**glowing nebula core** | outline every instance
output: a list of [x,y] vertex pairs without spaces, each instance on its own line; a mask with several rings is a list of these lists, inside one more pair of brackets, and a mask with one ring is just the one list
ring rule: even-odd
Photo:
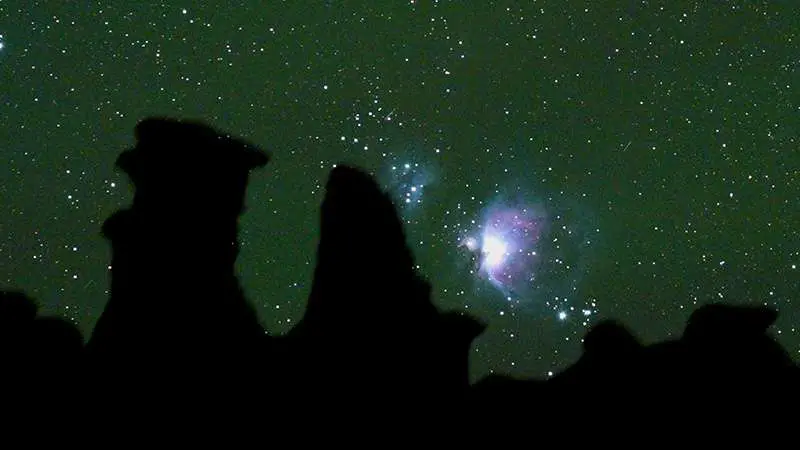
[[487,209],[480,224],[473,230],[467,231],[461,239],[459,244],[474,254],[476,263],[475,272],[507,296],[517,293],[529,291],[535,283],[535,271],[538,261],[537,246],[547,220],[542,211],[524,205],[514,206],[498,203]]

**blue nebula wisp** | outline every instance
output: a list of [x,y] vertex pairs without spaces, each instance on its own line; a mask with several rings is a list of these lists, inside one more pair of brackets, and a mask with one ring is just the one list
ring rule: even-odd
[[423,206],[423,196],[425,189],[432,181],[433,176],[428,165],[423,165],[413,162],[403,162],[390,165],[389,169],[382,177],[382,182],[391,194],[398,208],[403,214],[410,213]]

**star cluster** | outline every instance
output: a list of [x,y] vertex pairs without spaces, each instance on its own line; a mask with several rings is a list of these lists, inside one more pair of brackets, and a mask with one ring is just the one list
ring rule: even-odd
[[434,182],[433,170],[427,165],[422,165],[418,162],[404,161],[402,162],[393,162],[389,164],[388,173],[385,177],[387,180],[384,185],[388,191],[392,193],[394,201],[399,208],[401,212],[406,213],[412,212],[423,207],[423,195],[427,187]]

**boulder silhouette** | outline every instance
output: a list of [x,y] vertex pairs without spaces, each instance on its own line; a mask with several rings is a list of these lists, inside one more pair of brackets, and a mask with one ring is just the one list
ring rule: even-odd
[[50,411],[55,414],[69,408],[68,399],[72,393],[62,388],[66,386],[81,388],[83,360],[83,337],[74,324],[60,317],[40,316],[35,301],[23,293],[14,291],[0,291],[0,368],[0,392],[5,409],[22,414],[28,411],[37,412],[41,405],[47,405]]

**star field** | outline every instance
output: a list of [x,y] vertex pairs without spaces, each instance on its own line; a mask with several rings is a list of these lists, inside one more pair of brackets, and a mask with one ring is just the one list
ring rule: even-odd
[[696,306],[713,301],[766,304],[781,312],[773,331],[794,357],[800,357],[800,304],[794,298],[799,289],[800,97],[797,93],[800,10],[789,2],[733,2],[643,1],[607,3],[539,0],[520,7],[519,2],[348,2],[345,6],[327,2],[197,4],[176,2],[138,3],[111,1],[33,3],[21,1],[0,2],[0,81],[3,87],[0,141],[0,277],[5,288],[20,288],[41,302],[45,312],[67,316],[89,334],[108,295],[110,250],[99,234],[101,222],[132,199],[129,181],[112,167],[118,154],[132,144],[136,121],[150,115],[198,119],[265,147],[274,159],[250,179],[247,213],[242,217],[238,268],[245,291],[271,333],[286,332],[302,315],[313,272],[319,207],[327,174],[336,163],[354,164],[372,172],[396,200],[422,273],[432,281],[438,307],[471,311],[490,325],[472,349],[473,378],[492,372],[536,376],[551,374],[575,360],[587,328],[601,318],[619,318],[646,342],[676,335]]

